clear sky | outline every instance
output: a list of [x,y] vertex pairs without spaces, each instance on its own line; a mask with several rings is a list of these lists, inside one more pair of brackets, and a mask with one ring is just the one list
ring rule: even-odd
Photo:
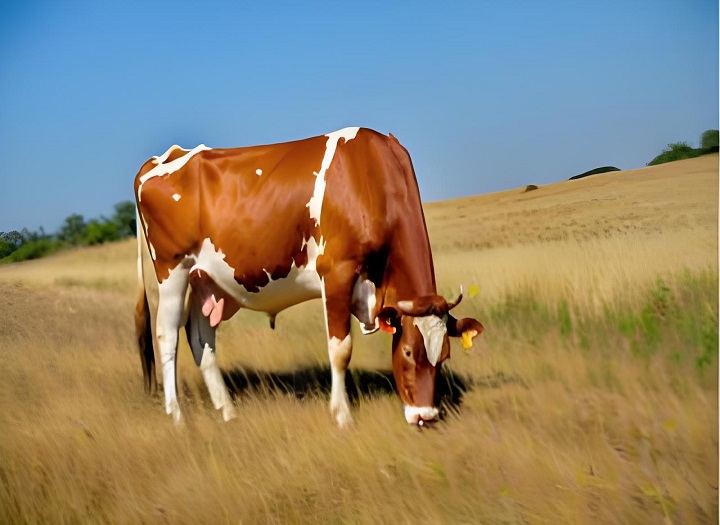
[[0,232],[23,228],[56,230],[68,214],[79,213],[88,219],[111,214],[113,203],[131,199],[133,177],[147,157],[163,153],[170,145],[225,147],[278,142],[322,134],[348,126],[364,126],[397,136],[412,155],[423,199],[431,201],[558,181],[605,164],[627,169],[642,167],[670,142],[687,141],[696,146],[703,131],[718,128],[718,0],[519,1],[245,2],[65,1],[3,0],[0,4]]

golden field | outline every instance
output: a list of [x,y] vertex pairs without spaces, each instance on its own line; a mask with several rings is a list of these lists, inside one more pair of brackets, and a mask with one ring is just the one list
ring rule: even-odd
[[338,431],[328,410],[325,335],[319,301],[305,303],[280,314],[272,332],[264,315],[244,311],[219,328],[219,361],[236,396],[239,418],[226,424],[214,409],[186,345],[179,349],[179,390],[186,423],[178,429],[164,412],[161,398],[144,395],[132,321],[137,289],[135,241],[62,252],[45,259],[0,267],[0,523],[718,523],[718,155],[712,155],[650,168],[604,174],[573,181],[427,204],[425,208],[440,292],[453,297],[462,284],[467,295],[454,314],[478,316],[487,329],[469,353],[456,342],[448,365],[448,384],[469,386],[458,408],[449,403],[446,421],[422,432],[405,424],[400,402],[386,381],[391,359],[387,335],[357,336],[351,369],[357,388],[352,429]]

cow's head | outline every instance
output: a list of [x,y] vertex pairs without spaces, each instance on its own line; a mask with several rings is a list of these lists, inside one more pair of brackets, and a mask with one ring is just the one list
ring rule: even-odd
[[435,387],[437,374],[443,361],[450,357],[450,346],[448,336],[461,337],[465,348],[469,348],[474,338],[481,334],[484,328],[477,320],[471,318],[455,319],[449,312],[462,300],[462,292],[456,301],[449,303],[441,296],[431,295],[408,301],[398,301],[397,307],[384,307],[379,316],[380,327],[385,331],[393,334],[392,351],[393,372],[399,394],[405,406],[404,410],[407,423],[415,424],[434,419],[438,416],[438,410],[435,405]]

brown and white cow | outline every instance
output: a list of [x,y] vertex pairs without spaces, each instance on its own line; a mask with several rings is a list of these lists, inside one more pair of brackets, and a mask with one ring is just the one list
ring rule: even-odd
[[[466,346],[484,330],[474,318],[456,319],[448,313],[459,301],[449,303],[436,293],[433,263],[420,197],[410,156],[394,137],[355,127],[308,139],[279,144],[216,150],[201,145],[189,151],[174,145],[161,156],[148,160],[137,174],[134,185],[139,217],[139,266],[142,278],[142,250],[149,250],[158,283],[155,335],[161,358],[166,410],[177,422],[182,418],[176,392],[176,356],[179,328],[187,315],[186,330],[195,361],[200,366],[215,408],[222,409],[225,420],[234,416],[234,408],[215,359],[215,329],[241,308],[267,312],[272,318],[285,308],[313,298],[323,298],[332,378],[330,409],[341,427],[352,421],[345,386],[345,373],[351,357],[350,315],[356,316],[365,334],[381,328],[392,333],[392,367],[408,423],[420,423],[437,417],[434,398],[437,371],[450,352],[448,336],[462,336]],[[147,286],[143,286],[136,312],[136,325],[146,389],[154,390],[157,385]]]

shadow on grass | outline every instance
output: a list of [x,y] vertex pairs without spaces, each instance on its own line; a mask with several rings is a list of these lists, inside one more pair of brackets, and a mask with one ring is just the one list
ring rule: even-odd
[[[238,368],[223,371],[223,378],[233,396],[259,392],[294,396],[301,399],[309,395],[329,396],[331,388],[331,372],[329,367],[319,365],[282,373],[259,371]],[[458,374],[444,367],[436,384],[436,406],[441,407],[441,413],[449,411],[454,412],[458,411],[465,393],[472,389],[499,388],[507,384],[523,384],[519,378],[500,374],[473,379]],[[392,372],[388,370],[373,370],[349,369],[346,374],[346,386],[351,403],[356,404],[359,398],[396,395],[395,381]]]

